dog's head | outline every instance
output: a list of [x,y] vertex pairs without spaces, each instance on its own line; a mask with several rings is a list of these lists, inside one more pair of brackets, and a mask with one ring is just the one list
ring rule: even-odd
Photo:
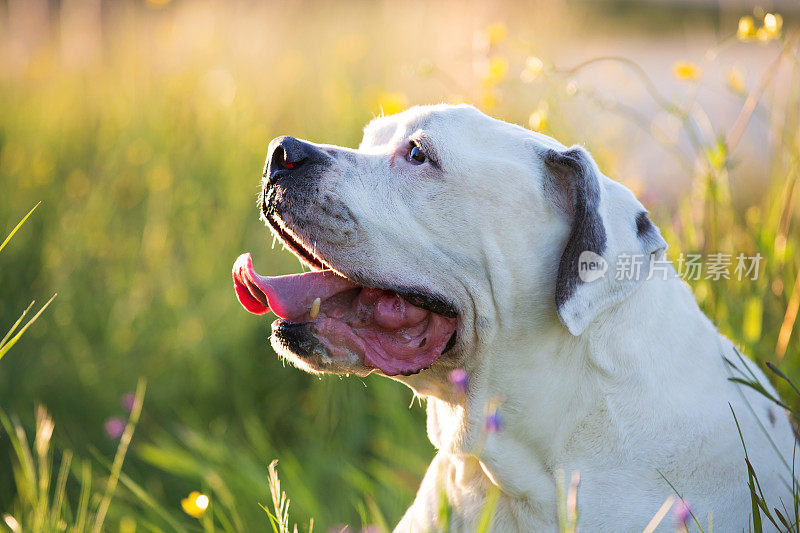
[[274,312],[280,317],[273,325],[272,343],[278,352],[302,368],[313,371],[364,374],[377,370],[389,376],[415,374],[432,366],[441,370],[469,364],[469,357],[482,342],[510,342],[523,336],[527,324],[548,323],[578,335],[603,311],[629,294],[643,276],[619,280],[611,269],[621,254],[638,254],[647,259],[667,246],[642,206],[627,189],[603,176],[585,149],[565,147],[549,137],[488,117],[471,106],[416,107],[396,115],[374,119],[366,128],[358,150],[306,142],[288,136],[276,138],[270,145],[259,203],[262,217],[275,235],[313,271],[292,276],[264,277],[255,273],[248,253],[240,257],[234,267],[234,283],[240,302],[252,313]]

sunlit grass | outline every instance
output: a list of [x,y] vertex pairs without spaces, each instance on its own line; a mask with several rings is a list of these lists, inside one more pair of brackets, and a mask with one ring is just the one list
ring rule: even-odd
[[[109,507],[112,501],[129,444],[140,416],[145,387],[142,380],[137,389],[135,402],[109,472],[104,478],[104,488],[97,487],[93,478],[91,462],[83,460],[77,469],[73,470],[73,453],[67,449],[59,453],[53,450],[51,444],[55,428],[55,423],[45,408],[39,405],[36,410],[35,436],[31,444],[20,421],[0,410],[0,423],[10,439],[14,452],[13,479],[17,492],[17,498],[12,508],[6,510],[3,520],[8,528],[15,532],[29,531],[37,533],[60,531],[76,532],[93,531],[103,531]],[[76,477],[79,494],[69,494],[67,488],[70,477]],[[59,467],[55,469],[55,458],[60,454]]]

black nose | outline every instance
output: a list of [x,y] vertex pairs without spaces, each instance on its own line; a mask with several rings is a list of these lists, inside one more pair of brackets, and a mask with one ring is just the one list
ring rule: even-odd
[[282,136],[274,139],[270,144],[270,151],[268,156],[270,177],[281,171],[286,171],[291,172],[308,165],[322,162],[327,156],[321,149],[309,143],[297,139],[290,136]]

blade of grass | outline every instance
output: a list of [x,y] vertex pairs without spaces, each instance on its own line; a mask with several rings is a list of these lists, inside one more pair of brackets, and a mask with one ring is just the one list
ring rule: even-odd
[[776,506],[774,510],[780,522],[786,527],[786,531],[791,531],[792,529],[791,525],[789,523]]
[[495,507],[498,500],[500,491],[498,486],[492,484],[492,488],[488,492],[484,509],[475,533],[489,533],[490,530]]
[[441,488],[440,494],[437,521],[440,529],[443,533],[448,533],[450,529],[450,520],[451,510],[447,496],[446,491]]
[[29,305],[23,312],[17,320],[12,326],[6,334],[0,341],[0,346],[3,346],[19,325],[35,303],[33,300]]
[[15,418],[12,421],[1,408],[0,411],[0,422],[6,431],[15,453],[19,464],[19,474],[16,478],[15,483],[23,498],[27,497],[31,504],[33,503],[35,495],[33,488],[37,486],[36,477],[36,470],[34,465],[33,456],[27,441],[26,435],[22,427]]
[[[683,497],[676,488],[660,470],[656,470],[660,476],[669,486],[673,491],[677,497],[685,503],[686,503]],[[704,531],[702,527],[694,513],[687,504],[687,508],[694,521],[697,526],[700,533],[703,533]]]
[[731,377],[727,379],[732,382],[738,383],[749,387],[758,392],[779,406],[797,415],[797,413],[790,407],[782,402],[771,394],[759,383],[749,381],[739,378]]
[[120,477],[123,463],[130,443],[141,413],[144,396],[146,389],[146,381],[140,377],[135,393],[134,400],[129,419],[119,443],[112,465],[108,481],[106,485],[105,491],[101,500],[92,530],[93,533],[100,533],[103,529],[103,524]]
[[790,299],[787,306],[781,326],[779,330],[778,340],[776,345],[775,352],[776,356],[780,359],[784,357],[793,331],[797,316],[798,310],[800,307],[800,270],[797,274]]
[[675,495],[669,495],[644,529],[642,533],[653,533],[669,511],[675,500]]
[[738,420],[732,407],[729,403],[729,407],[733,416],[743,448],[748,469],[748,485],[750,489],[751,507],[751,517],[753,521],[753,530],[757,533],[761,533],[763,528],[758,504],[753,485],[752,472],[750,465],[747,451],[738,421]]
[[278,520],[268,508],[262,504],[259,503],[259,505],[267,514],[270,521],[270,524],[273,530],[273,533],[280,533],[279,528]]
[[[230,532],[237,532],[242,530],[241,526],[238,527],[234,526],[233,519],[229,517],[221,507],[220,505],[216,505],[212,504],[210,509],[212,512],[214,517],[218,520],[223,531]],[[210,513],[209,516],[213,516]],[[213,518],[212,520],[212,526],[213,524]]]
[[4,248],[14,235],[24,223],[28,218],[36,209],[41,203],[40,200],[23,218],[12,230],[5,239],[0,246],[0,252]]
[[[733,350],[742,366],[743,366],[750,376],[753,381],[759,382],[758,378],[755,374],[750,368],[747,364],[739,350],[733,345]],[[734,365],[732,365],[740,374],[745,375],[739,368]],[[721,353],[723,353],[723,358],[725,358],[724,351],[721,350]]]
[[39,317],[50,304],[57,295],[57,292],[44,305],[19,331],[16,335],[9,340],[4,344],[0,345],[0,360],[3,357],[25,332]]
[[786,374],[777,367],[769,362],[765,362],[766,366],[773,372],[786,381],[793,389],[800,396],[800,390],[791,380]]
[[52,420],[43,406],[39,405],[36,410],[36,434],[34,442],[34,449],[37,457],[38,475],[38,493],[36,509],[36,522],[40,524],[46,528],[50,504],[49,499],[52,465],[52,455],[50,452],[50,440],[52,436],[54,425]]
[[[125,474],[121,472],[119,476],[120,482],[137,498],[142,501],[145,505],[149,507],[172,528],[176,531],[184,529],[174,518],[149,495],[147,491]],[[112,463],[102,456],[96,450],[92,450],[92,453],[99,462],[111,472],[113,467]]]
[[748,470],[748,484],[750,488],[751,508],[751,516],[753,520],[753,529],[755,533],[762,533],[763,527],[761,522],[761,518],[756,496],[752,486],[752,476]]
[[745,455],[745,460],[748,470],[748,484],[750,488],[751,497],[752,515],[755,532],[761,532],[763,528],[759,508],[764,514],[777,529],[780,529],[768,508],[766,504],[765,498],[755,471],[750,462],[746,447],[738,420],[732,407],[729,403],[729,407],[733,416]]
[[76,519],[74,525],[70,531],[74,533],[84,533],[88,517],[88,513],[89,501],[91,493],[91,484],[92,480],[91,465],[88,461],[83,461],[82,463],[80,484],[81,488],[76,515]]
[[559,528],[562,533],[575,533],[577,529],[578,514],[577,503],[577,494],[580,477],[579,471],[576,470],[572,472],[570,481],[568,486],[564,488],[565,478],[564,471],[559,469],[558,476],[558,497],[559,515],[561,518]]
[[[213,513],[218,519],[222,527],[228,531],[241,531],[245,528],[237,509],[235,499],[221,477],[213,473],[205,476],[205,480],[216,495],[215,501],[220,503],[214,506]],[[226,514],[225,509],[230,513],[230,517]]]
[[797,436],[795,433],[795,438],[792,459],[792,484],[793,506],[794,516],[796,524],[800,524],[800,490],[795,475],[795,467],[796,453],[798,444],[797,440]]
[[366,495],[365,500],[371,519],[372,524],[376,525],[381,532],[387,532],[391,530],[389,527],[387,522],[374,498],[370,495]]
[[[285,491],[281,490],[280,480],[276,468],[278,460],[274,459],[268,466],[268,487],[273,501],[274,515],[264,505],[259,504],[267,513],[273,528],[278,533],[297,533],[298,529],[296,522],[291,531],[289,527],[289,514],[290,500],[287,496]],[[309,522],[309,528],[308,533],[313,532],[313,517]]]
[[60,518],[66,490],[66,484],[68,477],[72,459],[72,453],[68,450],[62,454],[61,463],[58,474],[51,509],[51,524],[57,524]]
[[288,508],[289,504],[285,492],[281,490],[280,480],[276,469],[278,460],[274,459],[268,466],[268,483],[275,513],[275,516],[280,533],[288,533],[289,529],[288,522]]
[[[792,469],[787,460],[783,455],[769,432],[764,426],[741,388],[737,386],[736,391],[758,427],[788,471]],[[758,379],[750,369],[737,349],[734,346],[734,351],[741,363],[753,377],[754,382],[759,382]],[[720,353],[723,354],[725,353],[720,343],[719,346]],[[738,368],[734,367],[738,371],[743,374]],[[786,483],[787,488],[790,486]]]
[[766,499],[760,486],[756,473],[749,460],[746,460],[750,478],[751,476],[752,482],[750,487],[751,491],[751,498],[753,498],[756,504],[764,513],[764,514],[777,529],[781,529],[773,517],[766,503]]

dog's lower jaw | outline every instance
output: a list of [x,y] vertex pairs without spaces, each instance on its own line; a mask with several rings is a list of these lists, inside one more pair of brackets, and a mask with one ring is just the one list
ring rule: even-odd
[[457,405],[464,400],[463,395],[449,383],[449,374],[455,367],[454,360],[449,358],[449,354],[445,354],[436,361],[428,368],[411,375],[404,375],[390,376],[390,378],[407,386],[412,390],[415,396],[422,399],[437,398],[451,405]]

